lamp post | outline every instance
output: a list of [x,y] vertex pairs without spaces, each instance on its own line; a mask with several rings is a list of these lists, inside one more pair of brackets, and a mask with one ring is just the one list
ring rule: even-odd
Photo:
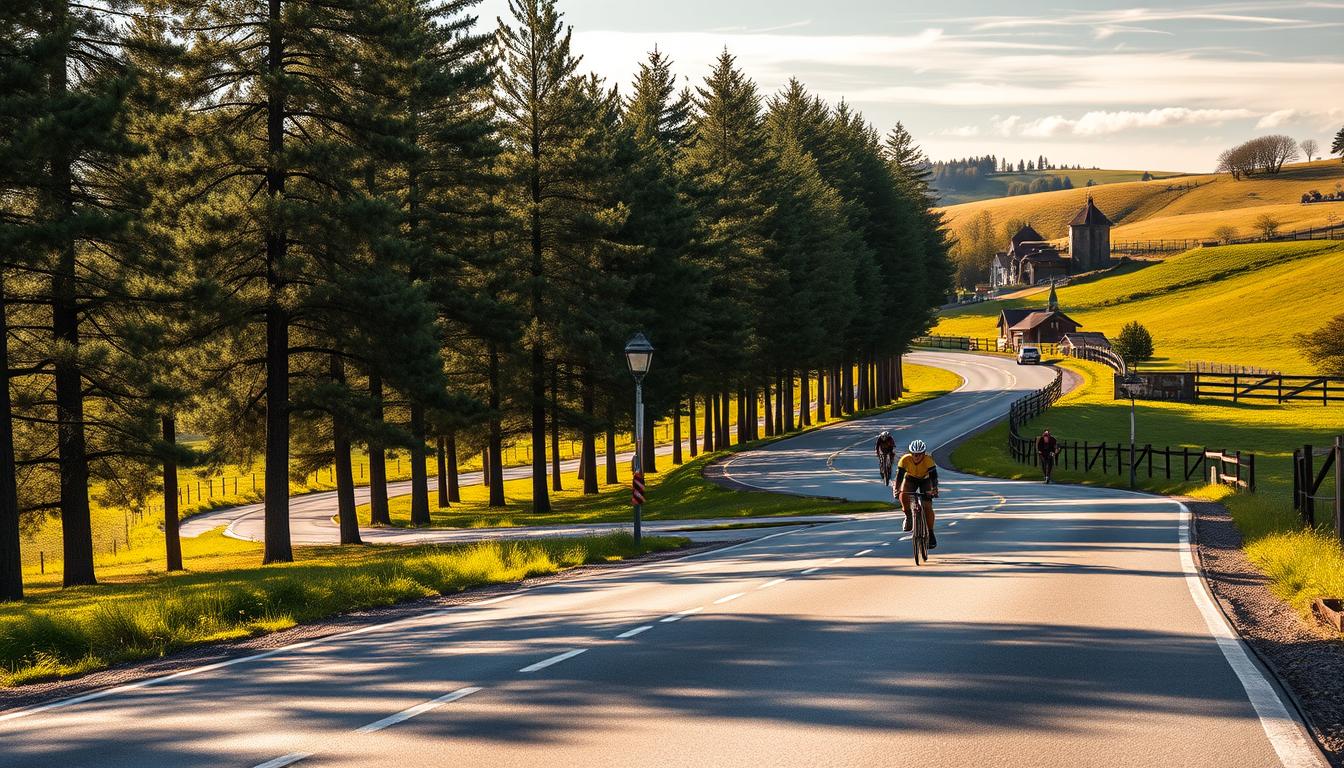
[[626,344],[624,351],[628,368],[636,383],[634,425],[634,450],[632,488],[632,500],[634,511],[634,525],[633,536],[637,546],[642,542],[641,517],[644,489],[642,466],[644,417],[642,395],[642,380],[650,368],[654,349],[643,333],[636,333]]
[[1136,410],[1135,401],[1137,392],[1143,382],[1142,378],[1136,374],[1126,371],[1122,378],[1122,387],[1131,400],[1130,427],[1130,490],[1136,489],[1136,467],[1134,458],[1136,450]]

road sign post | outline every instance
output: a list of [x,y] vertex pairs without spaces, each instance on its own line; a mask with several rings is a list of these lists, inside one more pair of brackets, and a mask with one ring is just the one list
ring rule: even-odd
[[649,370],[654,349],[645,336],[641,333],[636,333],[627,343],[624,351],[629,369],[636,383],[634,423],[634,448],[632,488],[633,519],[633,535],[636,546],[640,545],[642,540],[641,523],[642,506],[644,502],[644,481],[642,467],[644,444],[644,413],[642,397],[642,380]]

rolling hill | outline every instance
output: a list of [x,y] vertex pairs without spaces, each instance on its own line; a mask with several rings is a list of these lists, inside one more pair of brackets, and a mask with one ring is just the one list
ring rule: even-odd
[[[1311,367],[1292,343],[1294,333],[1316,329],[1344,308],[1344,241],[1315,241],[1257,244],[1195,249],[1159,262],[1133,262],[1100,277],[1062,288],[1058,292],[1060,308],[1090,331],[1101,331],[1113,339],[1126,321],[1139,320],[1154,336],[1157,356],[1153,366],[1179,368],[1195,360],[1248,365],[1280,370],[1286,373],[1310,373]],[[997,317],[1002,308],[1043,306],[1047,298],[1043,292],[1029,297],[979,303],[943,312],[933,334],[995,338]]]
[[997,227],[1016,219],[1029,221],[1046,239],[1067,237],[1067,224],[1091,193],[1099,207],[1117,224],[1112,233],[1112,241],[1159,239],[1211,239],[1219,226],[1234,226],[1242,236],[1254,234],[1253,221],[1266,212],[1279,220],[1282,229],[1317,227],[1344,221],[1344,202],[1300,204],[1301,195],[1314,189],[1327,194],[1344,188],[1344,165],[1335,159],[1285,166],[1280,175],[1234,181],[1227,175],[1194,175],[1144,182],[1134,181],[978,201],[940,208],[953,231],[984,210],[992,215]]
[[[1075,188],[1085,187],[1090,180],[1096,185],[1103,185],[1127,182],[1138,182],[1145,172],[1141,170],[1088,169],[1059,169],[1061,170],[1029,171],[993,175],[982,179],[980,185],[973,190],[940,191],[940,199],[945,206],[979,201],[1007,196],[1010,185],[1016,182],[1029,184],[1036,179],[1054,176],[1067,177]],[[1160,179],[1186,175],[1180,172],[1152,171],[1152,175]]]

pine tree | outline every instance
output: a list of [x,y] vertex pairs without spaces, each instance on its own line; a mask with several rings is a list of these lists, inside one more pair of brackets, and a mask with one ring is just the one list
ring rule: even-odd
[[1344,162],[1344,127],[1343,126],[1336,134],[1333,140],[1331,150],[1332,154],[1337,154],[1341,156],[1341,161]]

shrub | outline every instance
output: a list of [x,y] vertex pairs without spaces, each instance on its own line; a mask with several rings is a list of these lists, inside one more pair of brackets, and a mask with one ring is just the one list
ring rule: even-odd
[[1214,230],[1214,237],[1224,244],[1230,244],[1238,235],[1238,230],[1235,226],[1227,225],[1221,225]]
[[1278,219],[1267,213],[1259,216],[1253,221],[1253,225],[1261,234],[1264,238],[1271,238],[1276,235],[1281,224]]
[[1136,321],[1131,321],[1123,327],[1113,346],[1113,350],[1131,367],[1152,358],[1154,353],[1153,340],[1148,330],[1142,325]]
[[1344,376],[1344,312],[1329,320],[1324,326],[1314,332],[1297,334],[1294,338],[1296,344],[1303,354],[1324,375]]

